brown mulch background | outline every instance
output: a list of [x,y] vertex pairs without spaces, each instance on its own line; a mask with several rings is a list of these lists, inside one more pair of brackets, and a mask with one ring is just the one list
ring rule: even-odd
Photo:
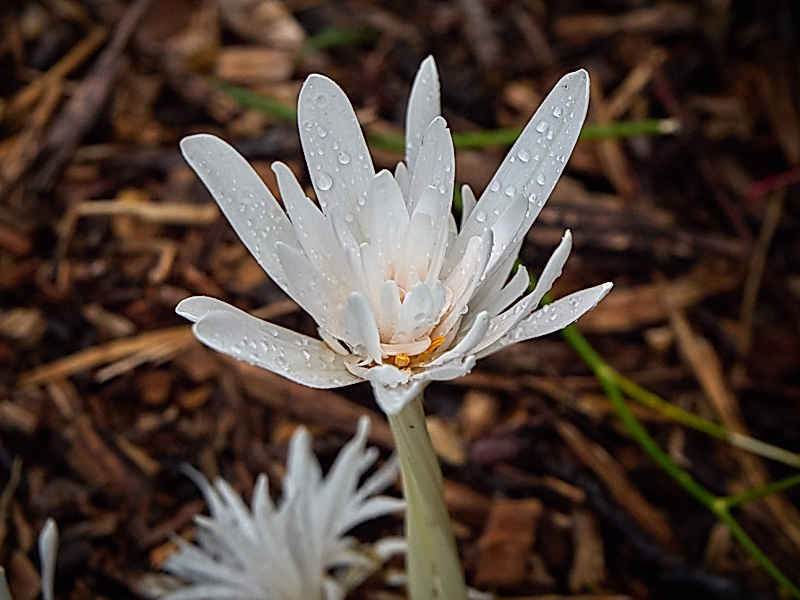
[[[521,260],[537,273],[566,226],[574,231],[575,249],[555,296],[610,279],[617,285],[611,295],[579,325],[613,367],[677,405],[790,450],[800,451],[800,163],[800,6],[791,0],[686,2],[493,0],[396,3],[257,0],[84,0],[4,1],[0,45],[0,555],[17,600],[36,597],[39,584],[35,537],[48,515],[58,520],[62,534],[57,577],[58,598],[139,598],[171,549],[170,533],[191,534],[191,518],[204,508],[196,489],[178,470],[184,461],[229,480],[247,497],[259,471],[279,482],[288,438],[298,423],[309,425],[322,460],[329,462],[365,410],[374,413],[373,441],[389,454],[392,439],[365,386],[330,392],[311,391],[217,355],[197,344],[172,307],[191,293],[217,296],[292,328],[312,333],[314,324],[267,280],[177,152],[181,136],[205,130],[232,141],[274,188],[269,162],[280,158],[306,177],[294,124],[265,112],[241,108],[224,85],[235,85],[291,106],[306,74],[323,71],[346,89],[368,131],[401,133],[407,92],[419,61],[430,53],[436,57],[442,80],[444,115],[455,132],[524,124],[557,77],[580,66],[589,69],[593,83],[589,123],[672,117],[682,125],[677,135],[580,142],[561,182],[528,238]],[[677,488],[625,434],[597,382],[558,334],[509,349],[480,363],[471,376],[427,390],[431,432],[444,462],[450,508],[471,584],[512,596],[606,600],[628,598],[780,598],[774,584],[706,510]],[[727,494],[791,473],[637,407],[637,414],[672,457],[715,493]],[[800,581],[800,492],[791,491],[736,511],[746,529],[789,577]],[[457,151],[457,179],[481,190],[504,155],[500,148]],[[363,540],[401,531],[400,519],[385,518],[356,531]],[[360,598],[400,597],[377,576],[360,589]],[[376,149],[376,166],[392,167],[400,155]]]

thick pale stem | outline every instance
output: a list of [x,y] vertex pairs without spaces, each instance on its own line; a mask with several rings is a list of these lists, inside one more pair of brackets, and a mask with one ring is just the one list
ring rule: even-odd
[[406,526],[408,549],[407,567],[410,600],[466,600],[467,592],[447,509],[444,502],[442,475],[426,426],[421,393],[406,404],[400,412],[388,417],[398,450],[407,505]]

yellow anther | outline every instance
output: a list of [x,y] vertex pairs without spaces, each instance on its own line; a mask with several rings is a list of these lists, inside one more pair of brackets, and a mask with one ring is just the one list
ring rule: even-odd
[[410,364],[411,360],[408,354],[404,353],[401,353],[394,356],[394,362],[397,367],[404,368]]
[[440,346],[444,342],[445,336],[437,336],[431,340],[429,347],[424,351],[413,358],[418,362],[424,360]]

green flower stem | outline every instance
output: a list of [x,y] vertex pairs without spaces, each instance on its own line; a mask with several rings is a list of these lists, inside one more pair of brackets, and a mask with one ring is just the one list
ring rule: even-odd
[[727,442],[734,446],[760,456],[774,460],[795,468],[800,468],[800,454],[795,453],[737,432],[732,432],[720,425],[674,405],[640,386],[631,380],[606,365],[608,369],[608,374],[628,397],[658,412],[676,422],[704,433],[708,435]]
[[[675,119],[646,119],[644,120],[625,121],[608,124],[588,124],[583,127],[579,139],[588,140],[641,136],[666,135],[675,133],[680,127]],[[297,113],[295,108],[242,87],[232,85],[220,80],[214,80],[217,87],[234,99],[242,108],[263,112],[283,121],[292,122],[297,120]],[[501,128],[495,129],[456,133],[452,135],[454,146],[461,149],[476,149],[495,146],[511,146],[521,134],[522,128]],[[404,138],[401,134],[368,132],[365,136],[372,146],[401,153],[405,150]]]
[[783,481],[738,495],[729,497],[717,497],[697,482],[691,475],[676,464],[657,444],[637,419],[626,403],[619,388],[613,371],[574,325],[570,325],[561,332],[568,343],[592,370],[602,385],[609,399],[626,429],[643,450],[674,480],[686,491],[710,510],[726,526],[740,544],[761,567],[780,585],[795,598],[800,599],[800,588],[790,581],[756,544],[733,517],[729,508],[742,502],[761,497],[766,494],[778,491],[796,483]]
[[411,600],[466,600],[467,592],[447,509],[444,501],[442,473],[427,428],[420,394],[406,405],[399,413],[388,417],[399,455],[404,491],[407,503],[406,520],[408,588]]
[[728,509],[735,507],[748,502],[760,499],[771,494],[785,490],[800,484],[800,474],[796,474],[737,494],[718,499],[725,504]]

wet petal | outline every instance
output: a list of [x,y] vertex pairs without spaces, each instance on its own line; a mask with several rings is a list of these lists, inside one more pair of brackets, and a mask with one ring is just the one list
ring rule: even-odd
[[308,77],[304,83],[298,98],[298,123],[301,143],[312,182],[321,207],[326,214],[334,207],[339,207],[346,212],[357,213],[364,204],[370,181],[374,175],[374,167],[353,108],[345,94],[337,84],[325,76],[315,74]]
[[180,145],[184,158],[201,179],[244,244],[266,272],[281,288],[286,289],[286,278],[277,255],[276,243],[281,242],[292,247],[298,247],[294,230],[285,213],[258,175],[242,156],[226,142],[212,135],[200,134],[182,138]]
[[417,159],[423,136],[429,125],[440,113],[440,97],[439,80],[435,62],[431,55],[422,61],[411,88],[406,116],[406,162],[409,172],[414,172]]
[[370,304],[362,294],[355,292],[348,297],[344,315],[345,339],[351,342],[374,361],[379,364],[381,363],[381,356],[380,339],[376,321]]
[[193,326],[194,335],[203,343],[216,350],[269,370],[301,384],[316,388],[330,388],[350,385],[360,381],[345,368],[342,356],[336,354],[320,341],[248,315],[242,311],[232,312],[215,311],[205,316]]
[[502,337],[530,314],[539,304],[544,296],[551,288],[554,282],[561,274],[564,265],[570,253],[572,243],[571,232],[567,230],[558,246],[551,256],[536,284],[534,290],[506,311],[492,318],[486,337],[476,349],[480,351]]
[[[589,97],[589,75],[584,69],[563,76],[540,106],[510,150],[466,222],[446,263],[445,272],[458,261],[470,238],[492,227],[509,202],[522,195],[529,203],[515,242],[522,239],[540,212],[561,174],[578,138],[586,113]],[[503,255],[493,257],[493,262],[501,261]],[[505,251],[513,247],[513,242]]]
[[609,282],[574,293],[557,301],[543,307],[516,325],[511,331],[496,342],[480,351],[477,356],[481,358],[497,351],[511,344],[542,336],[559,330],[574,322],[591,309],[611,290],[613,284]]

